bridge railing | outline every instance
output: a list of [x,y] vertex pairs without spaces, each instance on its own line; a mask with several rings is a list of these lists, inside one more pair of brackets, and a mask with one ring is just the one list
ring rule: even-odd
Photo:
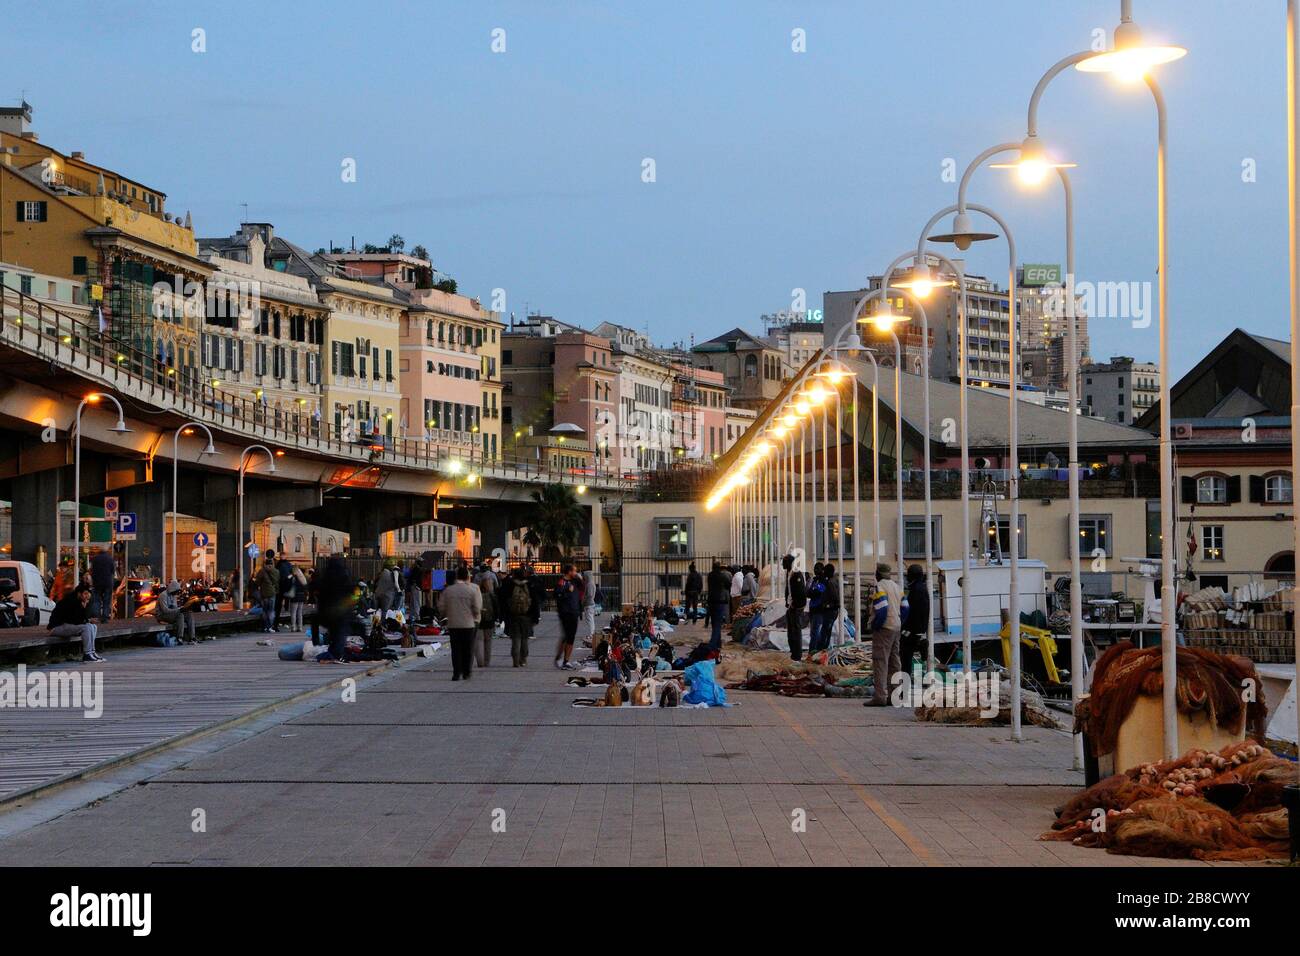
[[0,286],[0,342],[85,377],[101,387],[117,391],[155,407],[169,409],[227,433],[296,450],[327,455],[356,462],[442,472],[463,478],[473,474],[492,479],[591,486],[603,489],[632,490],[639,480],[623,475],[602,475],[586,469],[552,469],[543,461],[514,457],[485,455],[477,440],[455,445],[402,436],[390,436],[364,422],[339,425],[304,410],[306,399],[298,399],[298,409],[285,410],[222,388],[219,381],[206,378],[193,366],[178,367],[169,355],[144,351],[15,289]]

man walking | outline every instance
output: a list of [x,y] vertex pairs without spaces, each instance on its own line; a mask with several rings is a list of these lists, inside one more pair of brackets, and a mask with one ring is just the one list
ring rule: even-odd
[[470,679],[473,665],[473,644],[482,613],[482,591],[470,583],[468,568],[462,564],[456,571],[456,582],[444,589],[439,599],[439,612],[446,621],[450,636],[453,673],[452,680]]
[[721,635],[722,625],[727,613],[733,578],[716,560],[707,578],[707,595],[708,609],[712,628],[709,646],[715,650],[721,650]]
[[561,669],[572,669],[571,659],[582,605],[583,596],[581,583],[572,564],[566,564],[562,566],[561,577],[555,588],[555,599],[561,627],[561,635],[556,647],[555,666]]
[[877,584],[869,616],[871,626],[874,694],[872,699],[864,702],[864,706],[888,706],[893,675],[900,670],[899,643],[901,623],[902,592],[897,583],[891,580],[891,567],[886,564],[878,564],[876,571]]
[[82,645],[84,662],[102,662],[103,658],[96,653],[97,625],[92,620],[88,610],[91,599],[91,587],[81,584],[57,603],[51,614],[47,628],[54,637],[79,638]]

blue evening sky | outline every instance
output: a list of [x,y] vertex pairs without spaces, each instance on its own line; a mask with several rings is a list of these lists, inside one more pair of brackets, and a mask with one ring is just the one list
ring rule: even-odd
[[[539,310],[589,327],[607,319],[649,330],[658,342],[707,338],[737,324],[759,332],[759,315],[789,307],[792,288],[803,288],[815,308],[823,290],[853,288],[914,242],[924,219],[956,197],[939,173],[948,156],[961,167],[988,144],[1022,138],[1031,86],[1052,62],[1089,45],[1093,28],[1113,28],[1118,0],[874,0],[803,2],[355,2],[190,4],[125,2],[9,5],[0,32],[0,102],[11,103],[25,90],[42,140],[160,187],[174,212],[192,211],[199,235],[228,235],[248,211],[303,247],[385,241],[392,232],[429,248],[436,265],[476,296],[506,289],[508,311]],[[1184,372],[1234,326],[1287,339],[1284,3],[1279,0],[1135,0],[1135,17],[1147,32],[1188,46],[1190,55],[1159,73],[1170,106],[1171,307],[1175,372]],[[1040,132],[1075,163],[1079,276],[1090,281],[1155,282],[1155,120],[1147,90],[1071,71],[1056,79],[1043,104]],[[1004,172],[983,170],[975,178],[970,198],[1002,210],[1016,231],[1022,261],[1057,262],[1064,258],[1059,186],[1026,192]],[[1113,318],[1093,322],[1093,355],[1156,357],[1156,330]],[[969,255],[969,269],[1005,280],[1006,247],[987,242]],[[207,53],[191,52],[191,30],[206,30]],[[341,182],[343,159],[357,160],[357,183]],[[807,53],[791,52],[793,29],[806,30]],[[505,29],[506,53],[491,52],[492,29]],[[655,160],[657,182],[642,183],[642,160]],[[1255,160],[1257,182],[1242,182],[1242,160]]]

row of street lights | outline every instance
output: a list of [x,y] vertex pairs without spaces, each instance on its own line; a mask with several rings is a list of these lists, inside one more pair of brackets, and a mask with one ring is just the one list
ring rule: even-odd
[[[1157,110],[1157,241],[1159,309],[1161,520],[1161,630],[1165,756],[1177,756],[1174,519],[1169,357],[1168,353],[1167,112],[1161,88],[1148,70],[1186,55],[1183,47],[1147,44],[1132,19],[1131,0],[1123,0],[1111,51],[1076,53],[1055,63],[1037,83],[1030,99],[1026,137],[1019,143],[1004,143],[984,151],[967,167],[961,179],[957,205],[934,215],[920,234],[908,286],[922,299],[940,282],[931,277],[925,258],[925,242],[950,242],[963,251],[975,242],[997,238],[996,234],[975,231],[967,210],[978,211],[996,222],[1007,241],[1009,256],[1009,340],[1008,471],[1010,576],[1009,591],[1013,739],[1020,739],[1019,543],[1018,380],[1015,242],[1006,221],[990,208],[966,203],[968,181],[979,166],[1002,153],[1017,153],[1016,161],[990,164],[996,168],[1015,168],[1026,185],[1039,184],[1055,169],[1064,189],[1066,238],[1065,314],[1069,347],[1069,474],[1071,587],[1070,591],[1072,696],[1076,703],[1081,693],[1083,672],[1079,538],[1079,494],[1077,416],[1077,376],[1078,348],[1074,294],[1073,190],[1067,170],[1075,165],[1050,158],[1038,136],[1037,109],[1044,91],[1055,77],[1071,66],[1084,73],[1110,73],[1129,81],[1145,80]],[[1300,338],[1296,317],[1300,312],[1300,238],[1297,234],[1297,72],[1300,68],[1300,0],[1288,0],[1288,163],[1290,198],[1290,243],[1293,421],[1300,421]],[[966,288],[962,278],[959,313],[962,467],[963,558],[962,597],[963,660],[970,662],[969,599],[969,549],[964,545],[969,526],[969,453],[966,409],[967,365]],[[713,508],[745,482],[748,472],[764,463],[750,454],[723,474],[708,501]],[[877,292],[886,297],[875,319],[889,325],[897,319],[888,309],[888,295],[903,284],[891,285],[892,272],[905,260],[902,256],[887,269]],[[901,463],[901,361],[896,361],[896,457]],[[926,438],[926,562],[929,570],[931,550],[928,434]],[[844,332],[855,327],[851,320],[838,337],[815,358],[811,367],[818,367],[841,347]],[[949,212],[955,212],[951,233],[931,236],[929,230]],[[902,561],[903,517],[900,481],[898,489],[899,565]],[[928,328],[924,308],[919,308],[923,326],[922,353],[929,358]],[[928,433],[928,363],[923,363],[926,411],[922,415]],[[1300,443],[1292,441],[1293,470],[1300,475]],[[1075,737],[1075,765],[1082,766],[1082,741]],[[1300,520],[1296,520],[1295,551],[1300,554]],[[868,295],[853,314],[852,320],[863,321],[860,311]],[[960,280],[962,271],[944,259]],[[766,419],[755,434],[772,425]],[[933,666],[933,639],[928,662]],[[854,498],[858,497],[856,464]]]

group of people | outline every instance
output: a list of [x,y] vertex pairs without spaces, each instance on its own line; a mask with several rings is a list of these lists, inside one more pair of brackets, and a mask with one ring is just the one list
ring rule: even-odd
[[[540,619],[545,590],[541,580],[528,565],[515,567],[503,580],[486,564],[471,577],[470,568],[464,564],[455,571],[455,581],[441,592],[438,608],[448,628],[451,646],[453,673],[452,680],[471,679],[473,666],[490,667],[492,641],[498,621],[502,624],[511,643],[512,667],[527,666],[529,642]],[[564,564],[553,592],[562,632],[555,648],[554,666],[563,669],[573,669],[572,657],[580,623],[586,622],[589,638],[596,633],[596,607],[599,601],[598,589],[591,571],[579,573],[572,564]]]
[[702,607],[704,614],[704,626],[711,627],[710,648],[721,649],[722,627],[735,618],[742,606],[759,598],[759,569],[751,565],[739,565],[725,566],[715,560],[706,579],[698,570],[694,562],[690,562],[683,589],[685,617],[689,621],[695,621]]
[[803,654],[802,619],[804,611],[808,616],[809,640],[808,653],[812,654],[828,649],[842,606],[840,583],[833,562],[816,562],[810,575],[794,568],[795,560],[791,554],[783,557],[783,567],[787,573],[786,580],[787,632],[792,660],[801,661]]
[[290,618],[289,630],[301,633],[304,628],[304,608],[312,589],[312,580],[316,575],[315,569],[308,573],[284,556],[277,562],[274,550],[268,550],[261,565],[253,578],[253,591],[261,610],[263,632],[274,633],[279,630],[279,621],[287,612]]

